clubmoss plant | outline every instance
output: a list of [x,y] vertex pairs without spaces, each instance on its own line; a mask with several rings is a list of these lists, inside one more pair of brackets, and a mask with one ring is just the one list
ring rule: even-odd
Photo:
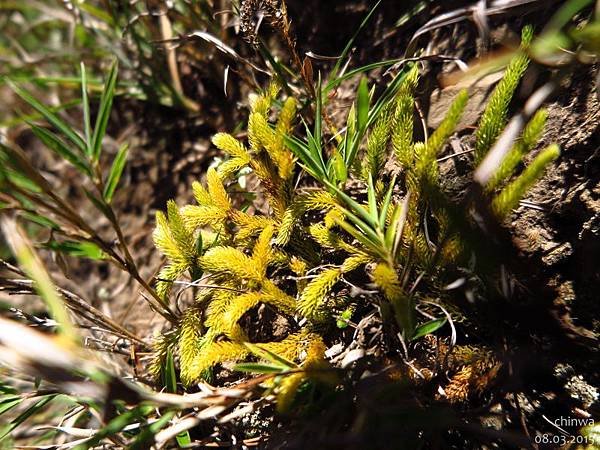
[[[197,282],[198,292],[195,305],[183,312],[176,341],[158,341],[157,358],[164,358],[164,346],[176,346],[180,359],[182,380],[186,385],[202,378],[209,378],[212,368],[217,364],[242,360],[252,355],[246,330],[239,323],[243,316],[260,305],[265,305],[280,314],[291,317],[297,313],[296,299],[281,289],[269,276],[270,271],[287,267],[298,270],[304,260],[297,254],[293,258],[281,248],[274,246],[275,230],[279,227],[280,240],[289,240],[289,234],[282,225],[292,201],[291,183],[295,158],[284,145],[284,136],[291,131],[291,122],[295,115],[295,100],[289,97],[283,104],[276,122],[272,127],[268,120],[272,102],[278,89],[274,85],[263,94],[252,98],[248,129],[248,147],[231,135],[219,132],[212,142],[230,157],[216,169],[208,169],[206,184],[194,183],[193,190],[197,205],[188,205],[180,209],[169,201],[167,217],[158,211],[154,242],[170,262],[158,275],[157,290],[166,303],[173,282],[187,272],[192,280],[205,281],[204,285]],[[305,365],[314,366],[320,353],[321,364],[326,364],[322,354],[313,349],[322,347],[321,337],[305,328],[279,341],[254,344],[264,352],[274,353],[287,360],[300,362],[300,371]],[[261,183],[263,194],[269,205],[270,215],[251,215],[236,207],[236,202],[226,190],[226,182],[244,167],[250,167]],[[294,388],[307,377],[297,372],[294,384],[288,381],[278,388],[283,397],[285,389]],[[156,371],[163,365],[159,363],[154,365]]]
[[[522,31],[522,43],[488,101],[474,133],[472,152],[446,154],[469,98],[460,91],[437,130],[421,130],[422,121],[414,121],[420,76],[417,64],[382,60],[352,69],[354,41],[380,3],[375,1],[327,76],[316,70],[329,64],[315,54],[300,57],[284,0],[240,0],[215,17],[212,2],[169,2],[10,2],[7,40],[2,38],[10,73],[0,83],[12,88],[29,111],[9,117],[0,140],[0,228],[16,259],[0,259],[1,316],[0,321],[0,447],[123,448],[189,448],[200,445],[278,446],[277,427],[286,443],[302,446],[293,434],[323,434],[355,447],[387,447],[391,437],[410,449],[424,442],[464,441],[466,446],[527,444],[519,433],[475,433],[480,441],[469,441],[469,429],[487,414],[490,399],[504,399],[505,389],[489,392],[502,372],[527,383],[513,393],[515,400],[536,388],[520,374],[551,375],[543,364],[531,372],[518,353],[533,334],[549,351],[565,337],[574,342],[584,336],[561,315],[559,328],[520,318],[524,310],[555,316],[550,302],[511,303],[498,325],[511,320],[531,324],[515,334],[498,334],[486,314],[512,298],[512,262],[519,262],[504,224],[560,152],[555,143],[539,149],[549,111],[535,110],[589,54],[598,55],[598,23],[585,20],[585,2],[566,2],[535,42],[529,26]],[[183,206],[170,199],[156,217],[153,241],[166,261],[150,282],[136,262],[139,248],[121,228],[131,211],[119,190],[121,177],[135,189],[139,163],[127,168],[127,159],[163,130],[149,127],[175,107],[179,117],[168,130],[185,129],[182,150],[207,129],[228,122],[203,113],[223,106],[213,88],[223,81],[226,96],[247,92],[232,76],[255,86],[261,73],[278,81],[250,99],[247,125],[212,136],[220,157],[189,189],[195,200]],[[539,68],[549,56],[562,69],[553,72],[506,128],[515,95],[532,57]],[[80,272],[68,267],[66,257],[85,258],[83,270],[97,263],[102,276],[68,290],[50,279],[59,268],[67,277]],[[89,77],[82,63],[80,78],[72,76],[73,55],[89,58],[90,75],[99,74],[107,49],[116,49],[123,72],[112,65],[105,82]],[[125,322],[128,308],[121,308],[138,289],[158,316],[147,329],[141,320]],[[346,80],[359,76],[357,91],[343,123],[336,98]],[[47,107],[25,85],[65,87]],[[4,301],[13,295],[44,299],[49,316],[39,315],[35,306]],[[454,176],[448,158],[471,159],[476,172]],[[250,429],[244,415],[252,406],[269,429]],[[274,398],[278,413],[306,415],[277,423],[268,404]],[[238,31],[256,50],[252,56],[235,42]],[[122,119],[136,123],[126,127],[110,114],[114,96]],[[419,2],[408,15],[428,14],[432,2]],[[439,415],[458,432],[430,427]],[[442,25],[434,16],[415,36]],[[114,290],[114,267],[128,278]],[[140,123],[129,107],[152,113]],[[205,50],[187,42],[199,38],[214,48]],[[136,149],[123,142],[134,129]],[[577,30],[567,27],[578,9]],[[373,84],[377,68],[390,68]],[[397,416],[418,418],[398,426]],[[81,89],[81,101],[72,97],[72,88]],[[44,146],[53,153],[51,158],[40,157]],[[9,32],[26,23],[15,39]],[[38,49],[49,33],[56,38]],[[68,165],[69,181],[59,180]],[[530,428],[532,438],[545,431]],[[473,302],[464,308],[463,293]],[[459,425],[468,416],[469,428]]]
[[480,120],[476,135],[476,141],[474,159],[477,164],[481,162],[497,138],[504,127],[509,104],[518,85],[529,64],[530,60],[526,52],[530,44],[533,37],[533,28],[527,25],[522,32],[522,40],[520,52],[513,58],[507,67],[503,77],[493,91]]
[[[333,311],[352,306],[336,298],[336,292],[354,276],[366,272],[381,294],[378,302],[384,323],[397,331],[405,343],[436,330],[445,323],[444,317],[421,322],[415,312],[420,296],[409,284],[426,275],[443,277],[444,268],[468,257],[470,250],[461,233],[466,232],[453,219],[439,174],[438,158],[455,129],[469,98],[466,91],[459,92],[441,124],[423,143],[413,141],[414,92],[419,78],[415,65],[399,74],[376,102],[364,78],[359,84],[356,103],[349,112],[347,127],[333,139],[324,139],[326,132],[321,125],[321,103],[317,94],[317,113],[312,130],[305,124],[305,137],[297,137],[293,130],[297,114],[295,100],[290,97],[279,102],[275,121],[271,121],[279,87],[273,85],[250,101],[247,144],[226,133],[217,133],[212,142],[230,158],[206,173],[206,184],[193,183],[193,191],[197,204],[179,208],[169,201],[166,216],[158,212],[154,241],[169,261],[158,277],[157,292],[168,306],[171,284],[187,272],[197,292],[196,301],[181,316],[176,340],[158,340],[157,358],[164,358],[166,345],[180,355],[181,377],[185,385],[210,376],[216,365],[259,358],[260,363],[244,362],[237,367],[266,371],[264,364],[274,364],[268,371],[288,373],[276,383],[281,409],[287,409],[301,383],[320,379],[309,368],[326,368],[322,331],[337,318]],[[545,110],[535,115],[487,188],[492,210],[500,221],[510,212],[558,153],[556,145],[542,151],[514,180],[510,180],[523,157],[538,143],[546,117]],[[476,133],[475,160],[482,156],[504,127],[509,101],[528,61],[521,53],[509,65],[506,76],[493,93]],[[261,305],[288,319],[288,335],[279,341],[251,342],[242,318],[255,313]],[[242,206],[244,201],[228,191],[239,171],[248,167],[260,183],[260,195],[267,201],[262,213],[249,214]],[[295,189],[299,167],[309,173],[315,180]],[[351,179],[364,190],[352,193],[344,187]],[[391,176],[385,167],[393,160],[396,174]],[[525,29],[523,46],[528,44],[531,30]]]

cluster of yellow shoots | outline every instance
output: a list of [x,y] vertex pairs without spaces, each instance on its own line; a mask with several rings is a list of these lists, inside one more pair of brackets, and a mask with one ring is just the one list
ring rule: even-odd
[[[382,314],[393,314],[402,332],[414,331],[414,299],[406,293],[399,273],[410,264],[428,271],[432,265],[451,262],[466,252],[458,229],[451,229],[446,211],[436,200],[440,194],[437,158],[447,139],[454,131],[467,101],[467,92],[460,93],[437,130],[424,142],[413,142],[414,91],[419,74],[415,67],[406,75],[395,98],[384,109],[370,131],[362,159],[363,170],[352,170],[356,178],[382,180],[390,147],[402,177],[403,200],[394,191],[395,181],[387,189],[381,181],[370,185],[369,204],[359,204],[330,186],[294,189],[297,160],[286,144],[296,116],[296,100],[290,96],[279,106],[277,120],[273,122],[273,106],[279,92],[276,84],[251,100],[247,144],[226,133],[216,134],[212,143],[229,157],[215,169],[208,169],[205,185],[195,181],[192,188],[197,204],[180,208],[170,200],[166,215],[158,211],[154,242],[169,261],[158,276],[157,293],[167,303],[174,282],[187,273],[197,294],[195,304],[182,313],[179,325],[172,333],[163,335],[158,341],[154,371],[159,372],[167,349],[179,356],[181,381],[187,385],[208,376],[216,365],[256,357],[255,347],[289,361],[297,368],[274,385],[280,410],[289,407],[299,386],[309,380],[336,383],[325,357],[325,344],[314,326],[332,316],[327,300],[335,286],[349,273],[367,265],[374,284],[379,287],[388,303],[382,303]],[[509,181],[517,165],[540,138],[547,114],[541,110],[532,120],[486,188],[491,195],[504,186],[492,199],[492,208],[500,219],[506,216],[558,152],[554,147],[543,152],[513,181]],[[519,55],[520,60],[509,66],[505,78],[496,89],[480,123],[478,134],[478,160],[484,156],[502,128],[505,118],[498,117],[507,105],[528,61]],[[306,323],[280,341],[249,344],[248,333],[240,323],[243,316],[263,304],[287,317],[307,318]],[[260,183],[262,195],[268,206],[262,215],[247,213],[240,198],[230,195],[227,188],[236,184],[239,171],[248,167]],[[346,219],[359,207],[375,213],[374,229],[352,227]],[[422,219],[427,210],[436,220],[440,241],[438,249],[428,240]],[[334,252],[347,255],[340,265],[323,264],[318,252]],[[303,221],[308,211],[317,211],[319,220]],[[296,286],[291,288],[288,279],[296,279]],[[281,277],[282,272],[296,276]],[[433,255],[442,255],[434,263]]]
[[[284,144],[284,136],[289,133],[296,110],[296,101],[289,97],[282,106],[276,125],[272,128],[268,122],[271,105],[277,93],[277,87],[271,87],[265,94],[253,98],[248,127],[249,148],[229,134],[220,133],[213,137],[214,144],[231,157],[216,169],[208,169],[206,187],[196,181],[192,186],[197,205],[188,205],[181,209],[172,201],[168,202],[167,215],[158,212],[154,238],[155,244],[170,261],[158,275],[157,292],[166,302],[174,281],[189,272],[193,280],[211,280],[211,286],[199,288],[195,305],[184,312],[177,335],[163,341],[163,345],[174,344],[180,359],[181,382],[189,384],[207,375],[216,364],[242,360],[251,355],[246,332],[238,323],[244,314],[259,305],[266,305],[289,317],[307,310],[298,301],[278,287],[268,276],[269,269],[287,268],[299,276],[306,275],[307,261],[297,254],[289,256],[282,248],[292,240],[292,229],[301,210],[331,208],[335,203],[334,198],[323,190],[295,197],[291,184],[295,161],[293,156]],[[290,361],[301,361],[301,370],[288,376],[278,386],[278,403],[282,409],[289,404],[297,387],[317,368],[323,369],[327,364],[324,358],[325,345],[319,335],[304,328],[280,341],[260,343],[260,348]],[[267,216],[251,215],[237,208],[224,186],[243,167],[249,167],[259,180],[271,213]],[[310,283],[302,295],[309,298],[319,283]],[[317,294],[321,297],[325,295],[319,287]],[[199,243],[213,241],[203,247]],[[307,303],[316,303],[312,297]],[[328,378],[315,374],[320,379]]]

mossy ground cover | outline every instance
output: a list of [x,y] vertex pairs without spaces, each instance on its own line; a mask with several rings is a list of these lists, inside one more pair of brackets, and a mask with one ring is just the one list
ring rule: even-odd
[[[482,11],[466,6],[419,2],[400,11],[393,1],[326,6],[315,18],[292,2],[266,0],[234,2],[113,3],[53,4],[26,2],[6,5],[2,43],[7,62],[1,88],[10,105],[2,114],[1,223],[5,246],[0,283],[2,289],[0,443],[8,448],[21,445],[58,448],[338,448],[593,448],[597,439],[597,325],[595,253],[598,232],[595,70],[597,27],[590,2],[559,2],[552,12],[539,3],[493,5]],[[344,20],[335,39],[325,42],[331,16]],[[22,33],[17,24],[27,23],[32,33]],[[514,14],[522,14],[517,24],[507,26]]]

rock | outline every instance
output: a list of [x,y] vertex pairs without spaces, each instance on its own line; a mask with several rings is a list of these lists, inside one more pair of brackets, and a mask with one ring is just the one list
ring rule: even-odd
[[466,106],[462,117],[455,131],[460,131],[470,126],[475,125],[486,105],[488,97],[496,83],[502,78],[503,72],[491,74],[479,79],[467,78],[445,88],[434,90],[430,98],[430,107],[427,119],[428,126],[432,128],[437,128],[444,118],[450,106],[455,99],[458,93],[463,89],[467,89],[469,94],[469,100]]

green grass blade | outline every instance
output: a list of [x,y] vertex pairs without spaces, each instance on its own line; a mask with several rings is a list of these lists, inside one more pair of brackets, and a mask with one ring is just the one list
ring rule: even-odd
[[237,371],[251,373],[258,373],[265,374],[280,373],[287,370],[280,365],[276,365],[265,363],[241,363],[234,366],[232,370]]
[[[355,158],[367,129],[374,124],[383,109],[395,96],[403,80],[409,71],[407,67],[395,77],[386,88],[383,93],[373,106],[367,108],[367,118],[364,124],[362,128],[358,125],[354,136],[345,150],[344,154],[347,165],[351,166]],[[365,80],[365,85],[364,90],[367,90],[367,94],[366,98],[368,103],[370,97]],[[362,95],[364,100],[365,93],[363,91]],[[361,88],[359,85],[359,95]]]
[[319,165],[319,167],[323,167],[320,160],[321,160],[320,156],[321,152],[320,145],[312,134],[309,131],[307,134],[308,146],[309,154],[312,161]]
[[52,240],[44,244],[44,247],[56,251],[80,258],[86,258],[94,260],[101,260],[106,258],[106,254],[95,244],[91,242],[84,242],[68,241],[60,242]]
[[373,182],[372,174],[369,172],[368,179],[368,186],[367,190],[368,198],[369,212],[373,221],[377,223],[379,219],[375,189]]
[[118,69],[118,64],[116,59],[110,70],[101,98],[97,119],[95,125],[91,144],[92,156],[94,161],[98,161],[100,155],[103,137],[104,137],[106,130],[114,96]]
[[14,419],[9,423],[0,428],[0,443],[16,428],[24,422],[30,417],[34,415],[44,407],[59,394],[51,394],[41,398],[41,399],[21,413],[19,416]]
[[167,352],[164,370],[163,371],[163,384],[168,392],[175,393],[177,392],[177,381],[173,355],[170,349],[168,349]]
[[315,113],[314,134],[314,138],[317,144],[319,149],[321,148],[322,138],[322,108],[321,85],[321,76],[319,72],[317,84],[316,95],[316,109]]
[[553,16],[544,29],[544,33],[556,33],[570,21],[571,21],[580,10],[595,2],[592,0],[570,0],[572,1],[565,2],[557,12]]
[[387,256],[379,244],[378,241],[374,241],[357,229],[351,225],[347,222],[342,220],[336,220],[336,224],[339,226],[364,246],[364,247],[380,257],[385,259]]
[[358,67],[347,72],[343,75],[334,79],[329,81],[323,90],[324,90],[324,95],[341,84],[341,83],[358,75],[375,69],[393,65],[398,63],[402,61],[402,59],[390,59],[392,60],[387,60],[373,63]]
[[28,124],[35,135],[51,150],[69,162],[82,173],[91,177],[92,176],[92,172],[87,163],[84,159],[70,150],[65,142],[53,133],[42,127],[40,127],[32,123],[28,122]]
[[382,231],[385,227],[386,219],[394,187],[395,186],[396,176],[394,176],[391,182],[387,192],[382,203],[381,208],[379,219],[379,227]]
[[[177,379],[173,355],[170,349],[168,350],[165,365],[163,372],[163,384],[168,392],[175,393],[177,392]],[[144,438],[140,438],[138,446],[147,442],[147,438],[151,437],[167,423],[159,424],[158,421],[149,426],[146,431],[151,432]],[[191,443],[191,438],[188,432],[186,431],[180,433],[175,437],[179,447],[185,447]],[[175,415],[173,412],[167,421],[167,422]]]
[[23,401],[22,397],[18,395],[10,395],[5,397],[0,400],[0,415],[1,415],[17,406],[18,405]]
[[362,206],[349,196],[340,189],[330,183],[326,183],[329,187],[335,191],[337,195],[341,198],[352,211],[354,213],[362,217],[362,219],[368,223],[372,228],[377,228],[378,221],[373,219],[369,213]]
[[381,248],[381,240],[372,228],[367,224],[351,212],[343,208],[340,208],[342,211],[355,226],[357,230],[367,237],[374,243]]
[[392,216],[390,223],[385,233],[385,243],[386,247],[391,249],[395,240],[396,233],[397,229],[396,223],[400,217],[400,213],[402,212],[402,208],[400,205],[396,205],[394,210]]
[[366,77],[362,77],[359,84],[357,96],[357,121],[359,133],[366,128],[369,115],[369,92],[368,85]]
[[111,212],[109,207],[103,199],[98,198],[92,193],[88,190],[84,188],[83,187],[84,192],[88,198],[101,213],[106,217],[111,217]]
[[46,217],[32,212],[25,211],[21,213],[21,216],[31,222],[54,231],[60,231],[61,227],[57,223]]
[[128,144],[123,144],[119,150],[114,160],[108,177],[106,181],[103,193],[103,197],[106,202],[110,204],[123,171],[125,164],[127,160],[128,150]]
[[292,152],[297,157],[301,160],[306,171],[317,180],[321,180],[325,178],[325,174],[322,170],[312,158],[310,151],[305,143],[293,137],[285,136],[284,139],[287,146]]
[[85,442],[74,447],[74,450],[86,450],[99,444],[106,437],[114,435],[119,432],[128,425],[141,419],[141,407],[138,407],[123,413],[109,421],[107,425],[98,431],[95,435]]
[[321,172],[327,173],[327,169],[322,154],[322,141],[320,137],[313,135],[308,127],[305,122],[307,141],[307,146],[311,158],[320,168]]
[[283,370],[295,369],[299,367],[297,364],[271,351],[266,349],[258,344],[246,343],[243,344],[246,348],[256,356],[270,362],[271,364],[280,366]]
[[128,446],[129,450],[144,450],[152,447],[152,443],[154,442],[156,434],[168,425],[175,416],[176,415],[175,411],[167,411],[155,421],[148,425],[142,428],[140,432]]
[[61,133],[83,153],[85,154],[86,150],[86,145],[82,138],[67,124],[54,113],[40,102],[29,92],[12,83],[9,82],[9,85],[20,98],[44,117],[55,129]]
[[[341,67],[341,66],[346,58],[359,34],[369,21],[378,7],[382,0],[379,0],[371,9],[358,27],[353,35],[349,40],[343,50],[330,75],[331,78],[336,79]],[[332,87],[328,85],[326,88],[326,94]]]
[[2,183],[9,182],[22,189],[34,193],[40,193],[42,190],[39,185],[39,180],[36,178],[32,179],[31,173],[27,169],[22,160],[18,156],[13,149],[0,143],[0,180]]
[[329,161],[328,168],[328,173],[334,172],[336,183],[340,182],[343,183],[347,180],[348,176],[348,168],[341,154],[335,149]]
[[86,154],[91,157],[91,128],[90,113],[88,96],[87,89],[88,84],[86,71],[85,66],[82,61],[80,65],[81,69],[81,80],[82,102],[84,118],[84,132],[86,147]]
[[57,291],[42,261],[38,256],[28,238],[19,226],[14,218],[9,218],[4,216],[0,222],[2,227],[2,231],[11,250],[20,266],[29,278],[35,282],[34,286],[36,291],[44,301],[52,318],[58,323],[58,328],[62,336],[67,340],[75,343],[78,342],[78,336],[66,306],[62,298]]
[[284,89],[287,93],[291,95],[292,91],[287,80],[288,76],[292,77],[292,79],[297,77],[298,73],[292,70],[280,61],[275,58],[270,52],[267,45],[261,39],[260,44],[259,51],[263,58],[270,63],[272,67],[282,84]]
[[[0,127],[6,127],[10,128],[21,124],[27,121],[27,120],[31,121],[40,120],[44,118],[43,114],[36,111],[30,114],[17,115],[14,117],[10,117],[5,120],[0,121]],[[81,103],[81,99],[77,98],[77,99],[70,100],[57,106],[50,107],[48,110],[53,113],[69,109],[73,107],[77,106]]]
[[350,166],[352,165],[357,154],[362,140],[366,131],[357,129],[354,133],[350,140],[349,145],[345,148],[345,152],[344,152],[346,160],[347,165]]
[[182,448],[190,448],[192,442],[191,437],[188,431],[184,431],[176,436],[176,440],[179,447]]

